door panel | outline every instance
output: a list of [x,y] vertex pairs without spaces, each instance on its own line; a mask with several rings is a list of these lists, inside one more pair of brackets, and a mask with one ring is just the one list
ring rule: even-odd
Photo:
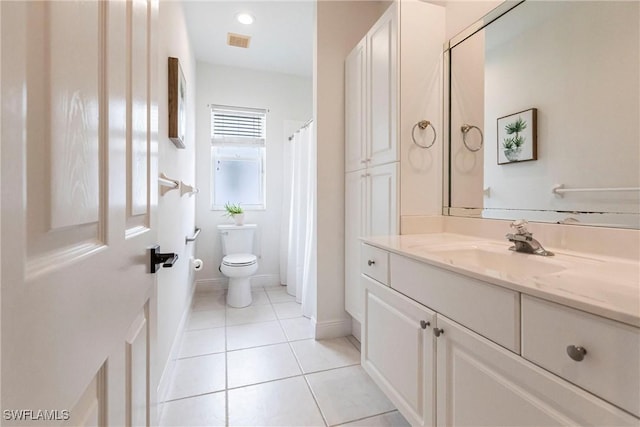
[[369,190],[368,195],[369,204],[368,208],[369,220],[368,235],[393,235],[398,233],[398,217],[397,213],[398,201],[397,179],[398,173],[398,162],[375,167],[368,169]]
[[[3,212],[1,225],[2,321],[2,409],[71,410],[69,424],[125,425],[127,404],[124,385],[127,381],[127,347],[135,386],[130,396],[132,406],[143,382],[147,385],[153,332],[155,277],[149,274],[147,248],[157,240],[153,220],[155,211],[157,184],[154,179],[157,130],[149,114],[157,110],[153,91],[154,77],[148,64],[155,60],[153,31],[157,2],[146,2],[141,9],[146,37],[138,54],[146,68],[139,80],[144,87],[141,108],[144,123],[137,131],[144,142],[143,161],[147,168],[140,175],[145,194],[146,228],[125,240],[127,209],[127,136],[134,129],[126,117],[132,94],[127,88],[127,42],[129,21],[126,2],[33,2],[1,2],[2,102],[1,191]],[[145,327],[129,342],[127,333],[141,313],[145,313]],[[149,420],[149,406],[155,399],[152,387],[145,386],[145,416],[136,420]],[[27,416],[23,424],[43,424]],[[21,424],[15,420],[6,420],[8,424]]]
[[147,310],[145,309],[138,317],[131,326],[126,339],[126,367],[127,379],[126,381],[127,393],[126,399],[127,403],[127,426],[144,426],[148,425],[149,416],[147,411],[148,407],[147,403],[149,388],[149,379],[147,370],[149,355],[148,339],[149,339],[148,331]]
[[128,114],[130,122],[128,137],[129,174],[130,178],[129,195],[128,199],[130,220],[129,225],[145,225],[145,217],[136,219],[131,217],[146,216],[148,207],[147,180],[148,134],[147,130],[148,120],[148,91],[149,71],[148,56],[146,55],[148,39],[148,12],[149,4],[147,0],[128,0],[127,5],[129,18],[131,25],[127,42],[130,65],[128,80],[131,94],[128,104]]
[[397,143],[397,50],[397,28],[396,7],[394,3],[385,13],[369,32],[367,36],[369,84],[369,111],[367,124],[369,145],[367,153],[371,166],[392,162],[398,160]]
[[366,182],[364,170],[345,174],[345,293],[345,310],[359,321],[362,322],[362,311],[364,295],[360,281],[360,269],[361,243],[359,238],[366,235],[367,221],[365,210],[365,200]]
[[349,172],[365,168],[367,163],[366,140],[366,110],[367,106],[366,93],[366,38],[363,38],[345,60],[345,108],[346,112],[345,131],[346,146],[345,157],[345,171]]
[[[106,126],[105,97],[100,88],[104,86],[106,74],[99,72],[107,54],[101,41],[106,29],[106,13],[105,4],[90,2],[30,2],[22,9],[31,31],[22,39],[26,52],[17,51],[17,64],[22,64],[26,73],[22,82],[27,90],[23,105],[25,111],[12,126],[17,126],[25,132],[27,169],[38,173],[27,174],[27,276],[33,277],[64,265],[104,245],[104,202],[105,178],[101,165],[105,160],[105,134],[100,130]],[[68,26],[69,19],[79,22],[77,26]],[[78,33],[84,35],[76,41]]]
[[518,356],[442,316],[438,315],[438,327],[445,330],[437,340],[437,426],[551,426],[555,425],[604,426],[637,425],[637,419],[587,392],[532,364]]
[[[436,317],[434,312],[418,304],[368,277],[361,275],[365,298],[364,308],[362,352],[362,365],[413,426],[432,426],[435,421],[435,397],[434,393],[435,369],[435,339],[431,328],[435,327]],[[430,323],[423,328],[420,321]]]

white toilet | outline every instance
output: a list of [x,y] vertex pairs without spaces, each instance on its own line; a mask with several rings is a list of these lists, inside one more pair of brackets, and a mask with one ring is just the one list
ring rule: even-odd
[[221,236],[222,244],[222,249],[224,256],[221,263],[220,270],[223,274],[229,278],[227,298],[227,304],[232,307],[239,308],[248,306],[252,302],[250,278],[258,269],[257,257],[253,253],[254,234],[257,227],[257,224],[246,224],[241,226],[235,225],[218,225],[218,229]]

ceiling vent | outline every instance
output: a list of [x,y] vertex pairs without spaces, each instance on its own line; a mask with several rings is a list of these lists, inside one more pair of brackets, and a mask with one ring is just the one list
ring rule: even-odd
[[232,33],[228,33],[227,36],[227,45],[242,48],[248,48],[249,46],[250,41],[251,37],[249,36]]

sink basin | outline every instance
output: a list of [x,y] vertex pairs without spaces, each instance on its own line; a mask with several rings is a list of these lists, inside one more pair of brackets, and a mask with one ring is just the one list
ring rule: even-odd
[[519,276],[540,276],[559,272],[565,270],[564,266],[547,258],[541,259],[539,256],[513,252],[508,250],[502,252],[476,247],[470,248],[447,249],[440,250],[434,249],[431,253],[441,256],[449,261],[453,265],[461,266],[462,267],[466,266]]

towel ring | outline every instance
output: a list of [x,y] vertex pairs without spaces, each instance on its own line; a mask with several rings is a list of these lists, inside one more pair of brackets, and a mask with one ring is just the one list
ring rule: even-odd
[[[416,123],[413,127],[411,136],[414,144],[423,149],[427,149],[434,145],[435,141],[436,141],[437,135],[436,131],[431,122],[426,120],[423,120]],[[421,130],[425,130],[428,126],[432,128],[434,134],[433,139],[429,145],[422,145],[417,142],[415,136],[415,130],[418,126]]]
[[[472,152],[476,152],[480,150],[483,146],[483,142],[484,138],[482,130],[478,127],[474,125],[464,124],[461,127],[461,131],[463,135],[463,142],[465,146],[468,150]],[[480,145],[476,148],[475,149],[470,147],[467,143],[466,138],[468,132],[473,129],[475,129],[479,132],[480,136]]]

